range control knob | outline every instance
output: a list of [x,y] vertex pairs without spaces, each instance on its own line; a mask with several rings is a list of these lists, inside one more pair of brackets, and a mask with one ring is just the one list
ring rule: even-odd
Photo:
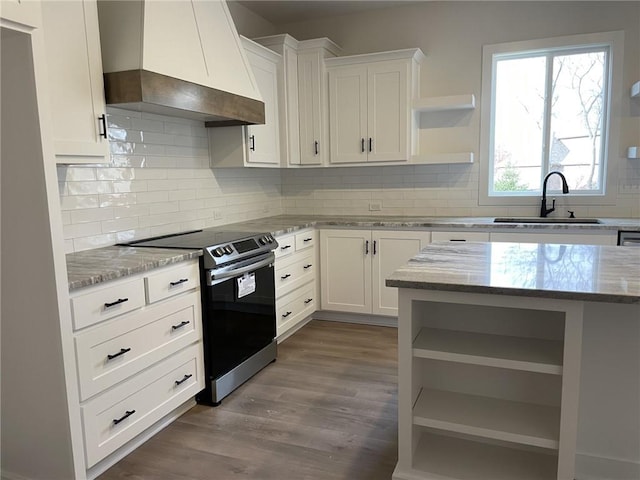
[[266,236],[263,236],[258,239],[260,240],[258,240],[261,245],[267,245],[265,244],[269,241],[268,240]]
[[233,252],[233,250],[231,246],[229,245],[227,245],[223,247],[225,253],[228,254],[232,254]]
[[215,257],[220,257],[225,254],[224,250],[220,247],[216,247],[212,252]]

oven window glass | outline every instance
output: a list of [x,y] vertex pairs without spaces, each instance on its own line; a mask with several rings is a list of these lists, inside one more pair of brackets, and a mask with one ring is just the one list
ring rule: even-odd
[[239,254],[240,253],[244,253],[255,249],[259,247],[254,239],[249,239],[242,241],[238,242],[234,242],[233,245]]

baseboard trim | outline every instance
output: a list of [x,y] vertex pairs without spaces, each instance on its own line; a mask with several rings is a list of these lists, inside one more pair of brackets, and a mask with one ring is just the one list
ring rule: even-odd
[[276,338],[279,345],[281,343],[295,333],[308,323],[314,318],[314,314],[307,317],[285,332]]
[[379,326],[393,327],[397,328],[397,317],[391,317],[368,314],[363,314],[328,311],[317,311],[312,315],[314,319],[340,322],[361,324]]
[[582,453],[576,453],[576,480],[636,480],[640,479],[640,462],[623,459],[605,457]]

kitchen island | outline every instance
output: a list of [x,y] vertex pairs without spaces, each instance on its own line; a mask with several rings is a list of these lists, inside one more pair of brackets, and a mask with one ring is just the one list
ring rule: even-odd
[[393,479],[459,479],[474,480],[607,478],[640,479],[640,249],[603,246],[508,243],[435,244],[430,245],[387,278],[386,285],[399,288],[399,457]]

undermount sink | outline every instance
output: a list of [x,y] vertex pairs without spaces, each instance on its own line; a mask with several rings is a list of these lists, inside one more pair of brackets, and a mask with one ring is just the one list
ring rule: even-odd
[[540,223],[563,224],[597,224],[601,223],[599,219],[591,218],[560,218],[538,217],[498,217],[494,219],[494,223]]

